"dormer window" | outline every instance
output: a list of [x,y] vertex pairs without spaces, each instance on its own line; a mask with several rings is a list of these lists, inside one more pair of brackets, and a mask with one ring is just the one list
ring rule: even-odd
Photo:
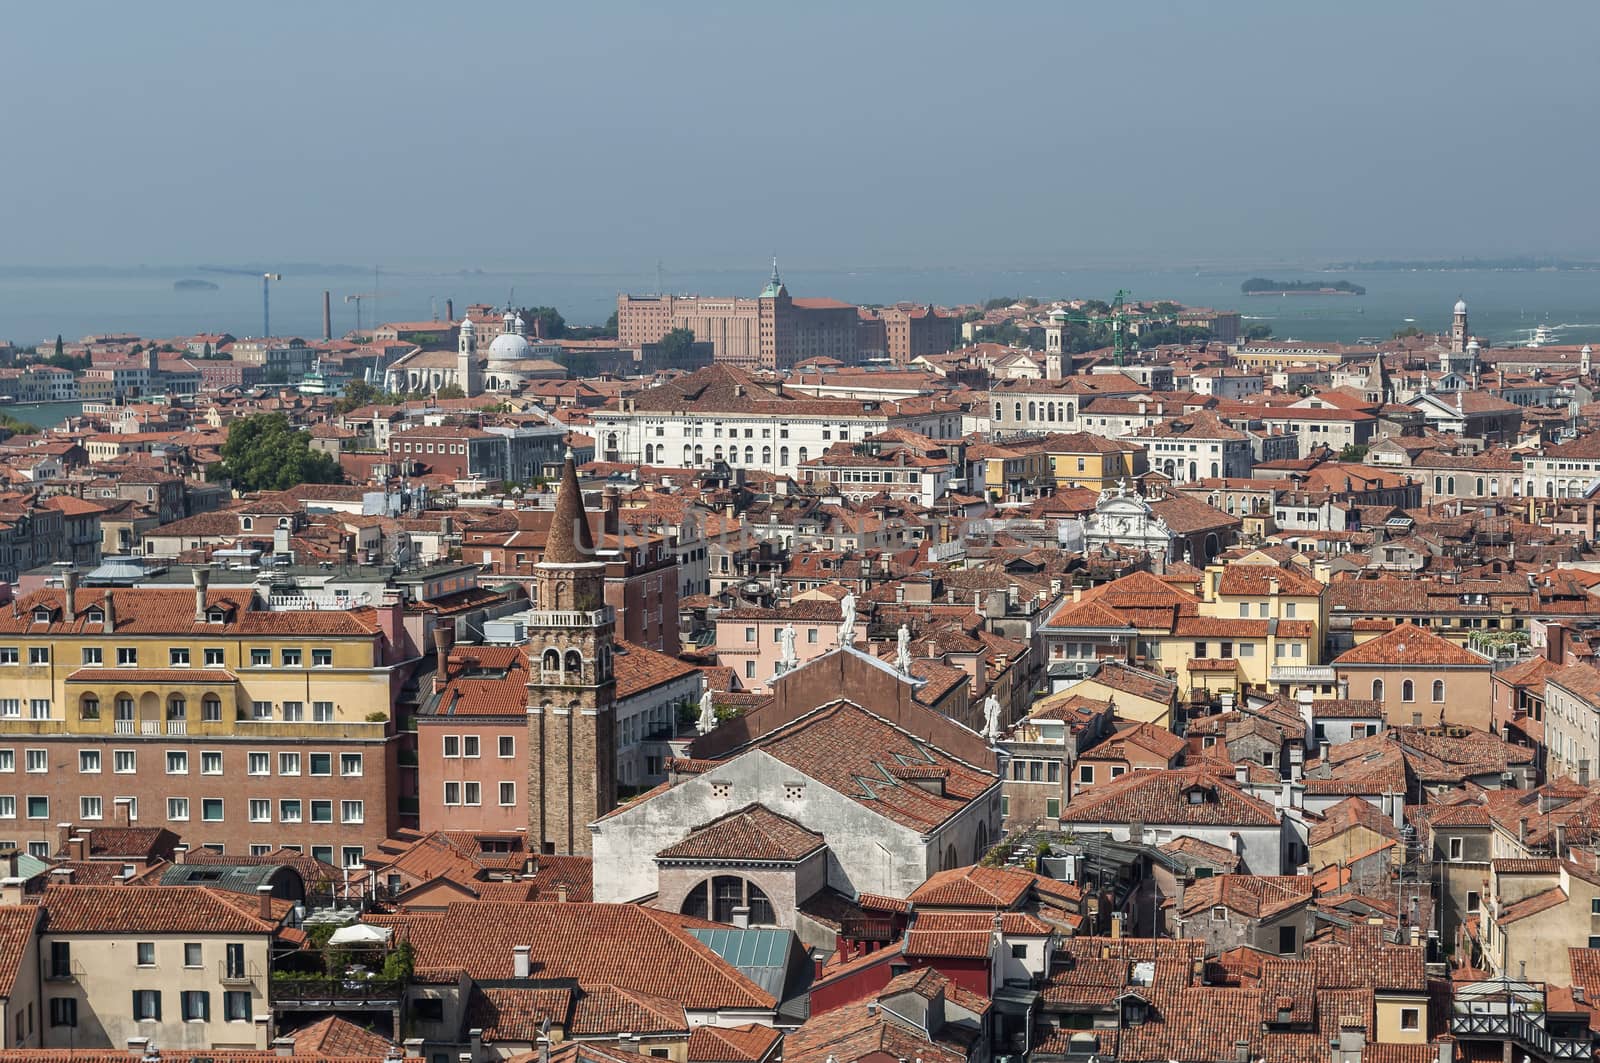
[[50,623],[53,618],[53,611],[48,608],[41,607],[35,609],[33,613],[33,621],[36,623]]
[[218,624],[224,623],[226,618],[223,610],[219,608],[211,608],[207,613],[207,623]]
[[85,612],[85,617],[88,622],[104,624],[104,615],[103,610],[96,608],[91,608]]
[[253,518],[246,516],[240,519],[241,531],[253,531]]

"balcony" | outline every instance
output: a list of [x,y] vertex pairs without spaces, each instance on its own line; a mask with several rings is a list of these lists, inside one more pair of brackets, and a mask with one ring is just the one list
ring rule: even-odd
[[282,1010],[361,1009],[392,1009],[399,1006],[404,995],[404,982],[399,980],[347,978],[298,978],[275,976],[270,981],[270,993],[273,1008]]
[[260,976],[260,969],[253,964],[243,964],[223,960],[218,962],[218,979],[224,985],[240,986],[253,984]]
[[1458,1040],[1484,1040],[1510,1042],[1540,1061],[1550,1061],[1591,1058],[1592,1048],[1588,1037],[1568,1038],[1554,1035],[1541,1023],[1547,1009],[1543,984],[1502,980],[1470,983],[1458,986],[1450,1017],[1450,1032]]
[[1273,665],[1269,670],[1268,683],[1280,684],[1332,684],[1336,682],[1336,675],[1332,666],[1323,665],[1319,666],[1285,666]]
[[528,626],[549,628],[554,627],[594,627],[614,622],[614,612],[608,605],[600,609],[587,611],[546,611],[534,610],[520,615],[526,619]]

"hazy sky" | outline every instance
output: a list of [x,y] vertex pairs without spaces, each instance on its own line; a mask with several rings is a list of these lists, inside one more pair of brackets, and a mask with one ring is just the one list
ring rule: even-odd
[[633,267],[664,257],[674,268],[742,266],[776,252],[795,266],[1175,263],[1271,257],[1555,253],[1600,255],[1597,212],[1600,4],[1370,3],[903,2],[439,3],[257,0],[253,3],[6,4],[0,262],[35,264],[309,261],[551,269]]

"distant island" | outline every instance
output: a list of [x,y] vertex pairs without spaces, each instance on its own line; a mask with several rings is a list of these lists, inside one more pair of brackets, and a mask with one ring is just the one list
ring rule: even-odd
[[1241,291],[1247,295],[1300,294],[1325,295],[1365,295],[1365,287],[1343,280],[1334,282],[1306,281],[1278,281],[1254,276],[1241,284]]
[[202,279],[187,278],[174,281],[173,288],[178,291],[219,291],[219,286],[213,282]]

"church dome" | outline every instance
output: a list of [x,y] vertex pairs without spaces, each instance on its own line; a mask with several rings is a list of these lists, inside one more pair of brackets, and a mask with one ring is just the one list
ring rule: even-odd
[[1467,313],[1467,305],[1463,299],[1458,299],[1453,312],[1456,314],[1463,314]]
[[524,336],[513,333],[504,333],[494,339],[489,348],[489,355],[492,360],[501,361],[519,360],[528,357],[531,352],[531,346]]

